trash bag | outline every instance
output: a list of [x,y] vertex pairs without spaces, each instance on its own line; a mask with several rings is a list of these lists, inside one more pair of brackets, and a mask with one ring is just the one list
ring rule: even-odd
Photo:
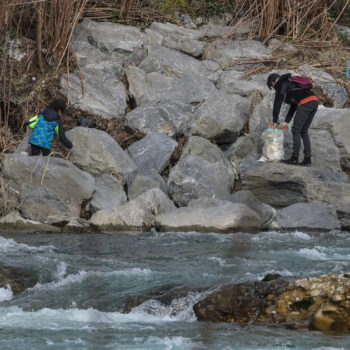
[[273,129],[269,128],[262,133],[262,137],[264,144],[263,150],[263,154],[259,161],[280,161],[284,156],[284,151],[283,147],[284,139],[284,134],[283,130],[277,128]]

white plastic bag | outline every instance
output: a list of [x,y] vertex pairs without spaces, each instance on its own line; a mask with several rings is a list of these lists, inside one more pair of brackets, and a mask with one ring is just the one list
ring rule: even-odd
[[263,154],[259,161],[280,161],[284,156],[283,144],[284,142],[284,134],[283,130],[277,128],[273,129],[269,128],[262,133],[262,137],[264,144],[263,150]]

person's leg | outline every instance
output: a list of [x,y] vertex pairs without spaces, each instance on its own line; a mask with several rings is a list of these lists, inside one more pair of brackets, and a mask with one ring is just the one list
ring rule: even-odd
[[301,131],[301,136],[303,141],[304,147],[304,160],[307,159],[311,165],[311,145],[308,133],[308,130],[310,126],[317,111],[318,106],[318,102],[316,101],[311,101],[305,105],[305,108],[309,110],[309,115]]
[[50,149],[49,149],[39,146],[32,144],[31,145],[31,154],[34,156],[38,156],[41,152],[44,156],[48,156],[50,153]]
[[308,115],[307,111],[305,111],[304,105],[300,105],[302,106],[298,107],[296,113],[294,117],[292,129],[293,141],[293,147],[292,158],[298,160],[299,156],[301,141],[301,132],[306,121],[308,117]]
[[41,147],[41,151],[44,156],[48,156],[50,154],[51,150],[43,147]]
[[40,147],[36,145],[32,144],[31,145],[31,155],[34,156],[38,156],[40,153]]

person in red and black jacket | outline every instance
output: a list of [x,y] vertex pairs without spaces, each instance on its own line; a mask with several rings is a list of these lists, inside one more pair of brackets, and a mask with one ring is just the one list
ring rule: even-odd
[[300,147],[302,138],[304,146],[304,160],[299,165],[306,166],[311,166],[311,145],[308,133],[308,130],[310,126],[318,108],[318,100],[312,90],[300,87],[297,83],[290,81],[291,75],[290,73],[282,75],[281,76],[275,73],[268,75],[267,84],[270,90],[272,88],[276,89],[273,111],[273,122],[269,124],[269,127],[276,128],[280,111],[283,101],[291,106],[290,107],[284,122],[280,127],[285,130],[294,115],[293,127],[292,125],[293,143],[293,152],[291,158],[281,161],[288,164],[298,165]]

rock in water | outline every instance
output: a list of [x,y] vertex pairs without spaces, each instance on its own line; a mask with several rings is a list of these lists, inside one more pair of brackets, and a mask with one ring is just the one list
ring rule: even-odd
[[280,279],[269,282],[246,282],[231,286],[226,286],[208,296],[194,305],[194,311],[199,321],[249,323],[253,322],[261,324],[275,324],[289,326],[293,324],[296,328],[303,327],[324,332],[350,333],[350,274],[329,274],[293,281],[289,281]]

